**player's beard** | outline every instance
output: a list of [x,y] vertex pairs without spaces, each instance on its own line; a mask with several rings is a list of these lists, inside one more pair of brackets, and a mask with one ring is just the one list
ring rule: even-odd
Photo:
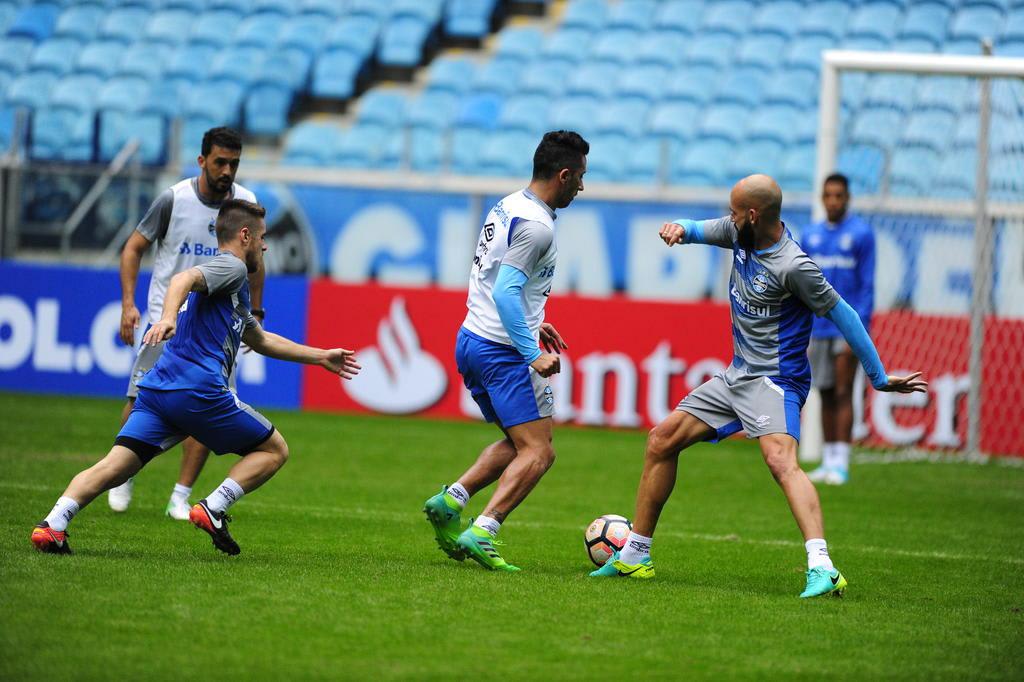
[[754,227],[752,222],[749,220],[742,225],[738,227],[738,235],[737,240],[741,248],[749,252],[753,250],[755,245],[755,240]]

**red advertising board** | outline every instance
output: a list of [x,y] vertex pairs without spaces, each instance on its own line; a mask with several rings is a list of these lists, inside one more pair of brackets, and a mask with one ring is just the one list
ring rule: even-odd
[[[601,299],[565,296],[551,298],[546,319],[555,325],[569,345],[562,362],[562,373],[553,379],[557,420],[581,424],[626,427],[649,427],[661,420],[689,390],[729,363],[732,350],[728,305],[720,303],[667,303],[614,297]],[[479,418],[479,413],[463,387],[454,362],[454,339],[465,314],[465,292],[430,288],[399,289],[372,285],[340,285],[323,278],[310,284],[308,340],[312,345],[355,348],[364,371],[354,380],[346,383],[316,367],[305,367],[302,406],[319,409]],[[967,321],[959,318],[941,318],[898,312],[878,315],[872,330],[889,371],[922,370],[933,386],[927,396],[896,396],[868,390],[866,416],[872,443],[960,450],[966,441]],[[1021,397],[1024,368],[999,363],[999,343],[986,344],[982,421],[982,446],[989,453],[1024,455],[1024,401]],[[988,326],[993,338],[1024,338],[1024,322],[994,321]]]

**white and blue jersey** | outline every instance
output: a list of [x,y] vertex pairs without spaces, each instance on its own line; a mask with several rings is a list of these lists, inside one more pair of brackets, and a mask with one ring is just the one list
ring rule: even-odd
[[116,441],[136,453],[144,463],[190,435],[219,454],[230,452],[246,454],[268,438],[275,430],[268,420],[243,402],[228,387],[228,378],[246,329],[258,325],[250,310],[246,264],[232,253],[222,253],[195,267],[204,275],[206,292],[191,291],[178,313],[176,334],[166,345],[155,365],[138,381],[139,391],[134,407]]
[[[864,326],[869,329],[874,303],[875,249],[875,236],[870,226],[857,216],[847,214],[837,225],[824,221],[809,227],[802,236],[800,243],[811,259],[818,264],[824,275],[842,297],[855,310]],[[825,317],[813,320],[812,338],[833,338],[841,336],[841,332],[833,322]]]

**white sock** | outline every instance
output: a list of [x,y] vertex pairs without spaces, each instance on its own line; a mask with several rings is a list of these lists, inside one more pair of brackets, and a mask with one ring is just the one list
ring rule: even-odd
[[46,516],[45,520],[49,527],[56,531],[65,531],[71,519],[76,515],[80,508],[79,504],[74,500],[68,497],[61,496],[56,503],[50,513]]
[[446,493],[458,504],[460,510],[464,509],[470,498],[468,491],[458,482],[456,482],[447,487]]
[[834,456],[836,442],[826,442],[823,447],[822,466],[826,469],[830,469],[834,468],[835,454]]
[[209,509],[216,512],[224,512],[244,495],[244,491],[239,484],[229,477],[224,480],[221,485],[206,498],[206,502]]
[[620,561],[627,564],[636,564],[649,557],[653,538],[643,536],[631,531],[628,536],[623,548],[620,552]]
[[833,444],[833,455],[834,469],[842,471],[848,471],[849,467],[849,463],[851,446],[849,442],[837,442]]
[[805,542],[809,569],[823,567],[829,570],[835,569],[828,552],[826,541],[820,538],[813,538]]
[[483,516],[479,516],[475,519],[474,526],[479,527],[487,531],[492,537],[496,537],[502,524],[494,518]]
[[191,487],[184,486],[180,484],[175,484],[171,497],[171,501],[178,500],[185,502],[187,502],[192,491]]

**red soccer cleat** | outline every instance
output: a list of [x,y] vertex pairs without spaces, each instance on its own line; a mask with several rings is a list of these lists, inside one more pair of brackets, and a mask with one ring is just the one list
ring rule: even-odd
[[205,498],[192,507],[189,514],[189,520],[192,524],[210,535],[214,545],[217,549],[230,555],[236,555],[240,553],[240,548],[228,531],[229,516],[222,512],[214,512],[207,507]]
[[63,531],[57,531],[51,528],[45,520],[34,527],[31,536],[31,541],[37,550],[44,553],[61,554],[71,554],[72,552],[67,540],[68,534]]

